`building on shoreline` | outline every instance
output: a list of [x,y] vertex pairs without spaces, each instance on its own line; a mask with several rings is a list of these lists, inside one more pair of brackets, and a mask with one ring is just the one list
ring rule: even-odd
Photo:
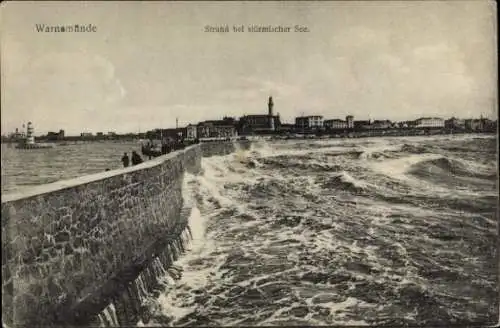
[[464,130],[466,126],[465,121],[464,119],[460,119],[453,117],[445,121],[445,128],[450,129]]
[[274,103],[271,95],[268,100],[268,114],[245,115],[240,118],[238,128],[240,134],[263,133],[264,132],[274,132],[279,130],[281,123],[279,114],[275,115],[273,114]]
[[464,121],[465,129],[469,131],[474,131],[481,130],[484,128],[485,124],[484,125],[484,120],[478,119],[467,119]]
[[160,132],[161,140],[166,139],[164,138],[176,140],[180,138],[184,138],[187,134],[186,128],[169,128],[165,129],[160,129]]
[[[273,99],[270,95],[267,104],[267,114],[259,114],[245,115],[239,118],[224,117],[220,120],[207,120],[197,123],[191,123],[184,127],[172,129],[157,129],[143,133],[136,133],[118,134],[111,132],[94,135],[90,133],[82,132],[79,137],[65,136],[63,130],[57,132],[50,132],[44,137],[48,139],[70,141],[81,140],[85,141],[106,140],[131,140],[142,139],[185,138],[191,140],[203,138],[229,138],[241,135],[283,135],[297,133],[297,134],[338,135],[346,133],[359,132],[363,134],[397,134],[398,130],[402,130],[404,135],[409,130],[421,130],[426,133],[434,132],[441,129],[450,132],[456,131],[479,132],[490,132],[497,131],[497,122],[485,118],[475,119],[460,119],[453,117],[446,119],[435,117],[422,117],[417,119],[397,122],[392,122],[386,119],[374,120],[354,120],[354,116],[348,115],[343,119],[326,119],[321,115],[303,115],[295,118],[295,122],[291,124],[281,122],[279,112],[275,116]],[[8,137],[1,138],[6,142],[11,142],[16,138],[22,137],[23,133],[16,129],[16,133],[10,133]]]
[[279,128],[279,133],[282,134],[289,134],[295,132],[295,125],[293,124],[287,124],[281,123],[280,127]]
[[295,119],[295,126],[297,130],[298,131],[304,131],[308,132],[313,131],[318,131],[323,129],[323,116],[319,115],[311,115],[307,116],[303,116],[297,117]]
[[[225,117],[221,120],[211,120],[198,123],[196,127],[196,138],[229,138],[234,137],[238,135],[236,128],[237,121],[232,118]],[[191,135],[194,135],[194,126],[190,126]]]
[[65,138],[65,131],[61,129],[60,128],[59,132],[48,132],[46,136],[45,136],[47,140],[51,141],[62,140]]
[[353,122],[353,126],[354,130],[369,130],[371,127],[372,122],[370,118],[369,120],[358,120]]
[[393,127],[393,125],[391,121],[389,120],[374,120],[371,125],[370,128],[373,129],[388,129]]
[[413,127],[416,128],[443,128],[445,127],[445,123],[443,119],[442,118],[434,117],[423,117],[414,121]]
[[197,127],[196,125],[192,124],[188,124],[186,127],[186,138],[189,140],[194,140],[198,138]]
[[348,127],[348,123],[345,121],[338,119],[327,119],[329,120],[324,120],[324,128],[327,130],[334,130],[347,129]]
[[163,141],[168,139],[172,140],[176,140],[180,138],[184,138],[186,136],[187,132],[186,128],[170,128],[162,129],[159,128],[152,130],[145,132],[147,133],[135,135],[137,137],[141,137],[138,139],[143,139],[143,138],[151,140],[159,140]]
[[345,121],[340,119],[330,119],[324,120],[323,124],[324,128],[326,131],[347,130],[352,130],[354,127],[354,117],[355,116],[350,115],[346,116]]

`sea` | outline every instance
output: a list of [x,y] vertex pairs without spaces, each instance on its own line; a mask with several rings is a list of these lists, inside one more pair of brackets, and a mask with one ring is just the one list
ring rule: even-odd
[[1,160],[2,194],[23,192],[33,186],[79,177],[85,175],[102,172],[107,169],[111,170],[122,168],[121,158],[125,152],[130,157],[133,150],[140,153],[141,145],[137,142],[106,142],[84,143],[76,144],[60,145],[53,148],[28,150],[16,149],[14,144],[1,144]]
[[[239,149],[233,154],[202,159],[202,173],[198,175],[185,174],[183,195],[186,205],[192,209],[189,218],[193,238],[188,248],[175,264],[183,272],[179,280],[164,277],[161,293],[152,294],[146,301],[151,317],[149,322],[138,321],[138,326],[240,326],[353,325],[438,326],[497,323],[499,313],[497,136],[467,134],[435,136],[300,140],[258,140],[247,150]],[[16,191],[33,185],[119,167],[123,152],[137,150],[137,144],[85,144],[51,149],[40,153],[2,151],[2,191]]]

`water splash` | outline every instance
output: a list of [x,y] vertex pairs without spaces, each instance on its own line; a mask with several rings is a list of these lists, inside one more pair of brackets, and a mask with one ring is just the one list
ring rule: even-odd
[[202,160],[203,175],[189,177],[184,194],[193,206],[189,222],[193,230],[193,242],[185,256],[174,263],[183,268],[182,277],[156,299],[157,311],[152,320],[156,324],[203,326],[210,325],[334,325],[364,324],[415,325],[487,321],[495,317],[495,312],[479,299],[496,302],[496,272],[490,269],[496,250],[497,224],[494,218],[496,198],[487,198],[496,188],[481,181],[468,180],[465,189],[459,190],[411,174],[416,167],[444,158],[464,169],[487,173],[495,168],[486,157],[477,168],[465,162],[442,147],[470,141],[427,137],[353,140],[301,141],[259,141],[247,152]]
[[99,326],[102,327],[118,327],[120,326],[118,318],[116,314],[116,310],[114,305],[115,304],[111,303],[99,314],[98,313],[99,321]]

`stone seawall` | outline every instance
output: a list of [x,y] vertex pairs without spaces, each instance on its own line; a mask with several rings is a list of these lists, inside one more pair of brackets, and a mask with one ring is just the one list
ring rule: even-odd
[[119,324],[132,324],[139,316],[141,294],[145,286],[137,288],[137,280],[140,275],[150,277],[149,289],[154,288],[156,278],[182,253],[185,241],[189,233],[186,217],[181,214],[183,208],[182,187],[184,171],[200,173],[202,156],[224,155],[232,152],[238,147],[248,148],[248,144],[236,145],[230,142],[220,142],[197,145],[155,159],[136,166],[36,187],[27,194],[2,196],[2,321],[8,325],[32,325],[87,324],[109,305],[115,303]]

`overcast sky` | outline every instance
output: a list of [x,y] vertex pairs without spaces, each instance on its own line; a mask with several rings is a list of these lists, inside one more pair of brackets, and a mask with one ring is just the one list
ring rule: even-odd
[[[462,117],[497,116],[497,82],[496,11],[494,1],[308,2],[197,2],[55,2],[51,3],[3,2],[1,14],[1,70],[2,76],[1,121],[2,133],[7,133],[29,120],[34,122],[37,134],[64,128],[68,134],[100,131],[135,132],[160,127],[173,127],[177,116],[180,124],[230,116],[265,113],[267,99],[271,94],[282,119],[289,122],[302,113],[323,115],[327,118],[342,118],[351,113],[357,119],[413,119],[421,116]],[[311,32],[301,33],[212,33],[204,32],[205,25],[224,25],[230,26],[255,24],[292,26],[297,25],[307,26]],[[93,33],[38,33],[34,25],[94,24],[98,30]]]

